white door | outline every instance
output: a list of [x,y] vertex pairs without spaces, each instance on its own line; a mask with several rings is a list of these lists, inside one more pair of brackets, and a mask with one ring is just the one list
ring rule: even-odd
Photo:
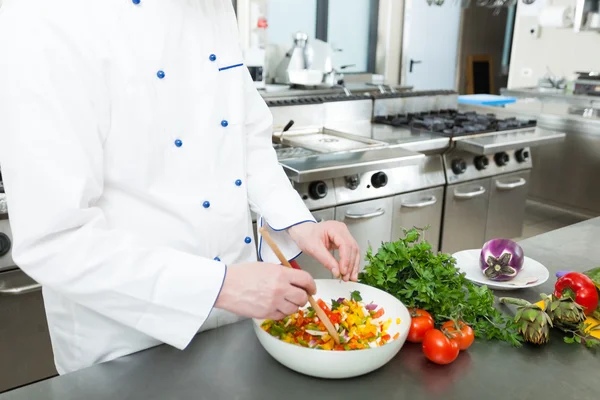
[[435,5],[435,0],[430,6],[427,0],[405,0],[405,7],[402,60],[402,84],[406,86],[413,86],[415,90],[456,89],[456,76],[461,8],[459,0],[445,0],[441,6]]

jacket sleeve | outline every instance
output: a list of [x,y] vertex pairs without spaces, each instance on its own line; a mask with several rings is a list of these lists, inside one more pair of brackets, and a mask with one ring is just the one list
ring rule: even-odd
[[[292,226],[306,222],[315,222],[314,218],[303,202],[299,194],[295,191],[277,159],[276,153],[272,145],[272,116],[265,102],[257,91],[248,72],[245,76],[244,85],[246,104],[247,166],[249,199],[252,209],[260,215],[257,224],[257,229],[265,225],[287,259],[295,258],[302,253],[286,230]],[[263,241],[259,231],[258,253],[261,260],[278,263],[278,259],[267,245]]]
[[103,192],[103,141],[110,126],[109,98],[101,63],[92,59],[103,50],[96,47],[83,21],[78,22],[79,34],[75,33],[58,24],[48,26],[40,15],[30,21],[10,21],[14,16],[2,15],[0,34],[0,162],[6,190],[14,241],[13,256],[15,263],[36,281],[81,305],[161,341],[181,349],[187,346],[209,315],[220,292],[226,272],[226,265],[167,247],[150,247],[127,232],[111,228],[101,210],[94,205]]

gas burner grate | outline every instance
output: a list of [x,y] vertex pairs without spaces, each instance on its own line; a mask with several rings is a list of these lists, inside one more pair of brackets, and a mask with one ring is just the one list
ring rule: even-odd
[[459,112],[455,110],[442,110],[429,112],[400,114],[387,116],[375,116],[373,122],[376,123],[385,124],[397,127],[409,128],[414,131],[419,132],[428,131],[446,137],[454,137],[525,128],[536,127],[536,120],[521,120],[514,118],[499,119],[493,114],[481,114],[473,112]]

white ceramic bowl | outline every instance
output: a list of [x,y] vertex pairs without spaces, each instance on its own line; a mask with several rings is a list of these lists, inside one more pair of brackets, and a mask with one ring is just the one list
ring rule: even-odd
[[[289,368],[300,373],[320,378],[336,379],[353,377],[369,373],[383,366],[397,354],[405,342],[410,328],[411,318],[407,308],[396,298],[385,292],[367,285],[351,282],[343,282],[333,279],[316,279],[317,293],[314,300],[322,299],[329,304],[332,299],[336,299],[340,297],[349,298],[351,292],[358,290],[365,304],[372,302],[385,309],[384,319],[391,318],[393,322],[387,332],[393,337],[398,332],[399,337],[380,347],[359,350],[341,351],[333,351],[312,349],[286,343],[264,331],[261,327],[263,320],[254,319],[254,328],[260,342],[267,352],[280,363]],[[396,318],[401,318],[401,324],[396,324]]]

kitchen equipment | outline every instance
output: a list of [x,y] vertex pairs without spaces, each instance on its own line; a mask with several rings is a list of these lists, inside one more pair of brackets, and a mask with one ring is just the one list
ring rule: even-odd
[[31,279],[14,265],[11,252],[12,246],[12,237],[7,213],[3,211],[0,215],[0,319],[1,323],[0,336],[0,392],[8,390],[56,375],[56,373],[40,285]]
[[[401,349],[408,335],[411,319],[408,310],[399,300],[387,293],[369,286],[353,282],[347,282],[331,279],[316,279],[317,292],[322,299],[327,302],[331,299],[346,298],[354,291],[359,291],[365,303],[372,302],[385,309],[384,319],[392,319],[392,323],[388,331],[393,338],[398,333],[397,338],[380,347],[360,350],[340,351],[332,351],[312,349],[286,343],[273,336],[261,329],[262,320],[254,319],[253,323],[255,332],[260,343],[269,354],[283,365],[297,372],[314,377],[330,379],[338,379],[349,378],[366,374],[380,368],[392,359]],[[400,318],[400,324],[395,324],[396,318]]]
[[303,32],[298,32],[294,37],[294,45],[285,55],[284,59],[280,62],[276,69],[275,76],[275,82],[281,84],[288,84],[304,86],[313,86],[320,85],[323,80],[323,70],[316,69],[312,69],[314,52],[311,46],[308,42],[308,35]]
[[513,280],[501,282],[488,279],[482,272],[479,262],[481,249],[471,249],[458,252],[452,255],[456,260],[456,267],[464,274],[466,279],[478,285],[485,285],[494,290],[513,290],[536,287],[542,285],[548,280],[550,275],[548,269],[540,263],[526,256],[524,258],[524,263],[522,268],[518,275]]
[[[334,340],[336,344],[340,344],[340,339],[336,329],[333,325],[329,319],[329,317],[325,314],[324,310],[319,307],[312,295],[308,294],[308,301],[310,305],[315,311],[317,316],[323,323],[326,328],[328,332]],[[268,231],[263,226],[260,230],[262,237],[269,246],[273,251],[284,267],[292,268],[288,261],[278,247],[271,237]]]
[[600,72],[577,72],[578,77],[575,81],[574,90],[574,94],[584,95],[591,96],[600,96]]
[[[457,111],[457,103],[443,102],[448,109],[440,108],[439,103],[411,97],[405,97],[400,93],[398,101],[388,96],[386,104],[378,106],[376,99],[374,122],[409,130],[413,133],[432,134],[450,138],[450,145],[443,155],[447,186],[445,192],[441,242],[441,250],[450,253],[465,249],[481,247],[486,240],[499,237],[515,238],[521,236],[531,163],[530,147],[556,143],[563,141],[566,135],[537,129],[535,120],[511,118],[499,118],[492,114]],[[394,110],[394,114],[382,114],[383,110]]]

